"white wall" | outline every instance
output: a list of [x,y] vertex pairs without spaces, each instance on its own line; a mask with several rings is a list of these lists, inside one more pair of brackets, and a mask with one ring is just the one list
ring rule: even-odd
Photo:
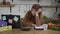
[[[25,1],[21,0],[14,0],[14,2],[13,2],[15,5],[16,6],[12,7],[12,12],[10,14],[10,8],[8,7],[0,7],[0,20],[1,18],[1,14],[9,14],[18,15],[22,16],[20,17],[23,18],[28,10],[30,10],[32,6],[32,4],[36,4],[38,2],[35,0],[36,1],[32,0],[34,1],[30,0],[32,1],[28,0],[30,1],[24,0]],[[50,18],[54,16],[54,12],[56,12],[56,9],[54,8],[43,8],[42,14],[45,15]],[[38,4],[43,5],[50,5],[54,4],[54,1],[52,0],[40,0],[40,3]],[[9,1],[12,3],[12,1],[13,0],[6,0]],[[0,0],[1,3],[2,0]],[[58,10],[60,11],[59,8]]]
[[55,11],[56,11],[55,8],[42,8],[46,10],[42,11],[42,14],[45,15],[50,18],[53,18]]
[[4,14],[10,14],[10,7],[0,7],[0,18],[1,20],[1,15]]
[[14,0],[14,3],[17,4],[33,4],[37,3],[37,0]]

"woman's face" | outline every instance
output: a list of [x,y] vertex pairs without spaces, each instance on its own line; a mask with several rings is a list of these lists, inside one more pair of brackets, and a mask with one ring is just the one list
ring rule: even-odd
[[32,9],[31,13],[32,11],[32,15],[36,15],[36,13],[40,13],[41,11],[41,9],[38,9],[37,11],[34,9]]

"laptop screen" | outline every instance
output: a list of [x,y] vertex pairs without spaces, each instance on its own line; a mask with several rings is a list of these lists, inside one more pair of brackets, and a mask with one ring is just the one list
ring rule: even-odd
[[1,15],[2,20],[6,22],[7,22],[7,26],[10,25],[12,25],[12,28],[20,28],[20,15]]

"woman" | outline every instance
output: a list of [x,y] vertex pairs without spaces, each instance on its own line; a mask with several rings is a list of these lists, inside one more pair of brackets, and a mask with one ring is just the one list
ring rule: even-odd
[[34,4],[31,9],[31,11],[28,11],[22,21],[22,24],[25,26],[36,26],[34,25],[40,26],[41,24],[41,11],[42,7],[38,4]]

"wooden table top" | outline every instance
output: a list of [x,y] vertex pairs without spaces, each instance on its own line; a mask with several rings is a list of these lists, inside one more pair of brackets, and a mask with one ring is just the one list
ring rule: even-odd
[[47,31],[41,30],[33,30],[27,31],[23,31],[19,29],[11,29],[13,30],[2,32],[0,32],[0,34],[60,34],[60,31],[50,30],[45,30]]

